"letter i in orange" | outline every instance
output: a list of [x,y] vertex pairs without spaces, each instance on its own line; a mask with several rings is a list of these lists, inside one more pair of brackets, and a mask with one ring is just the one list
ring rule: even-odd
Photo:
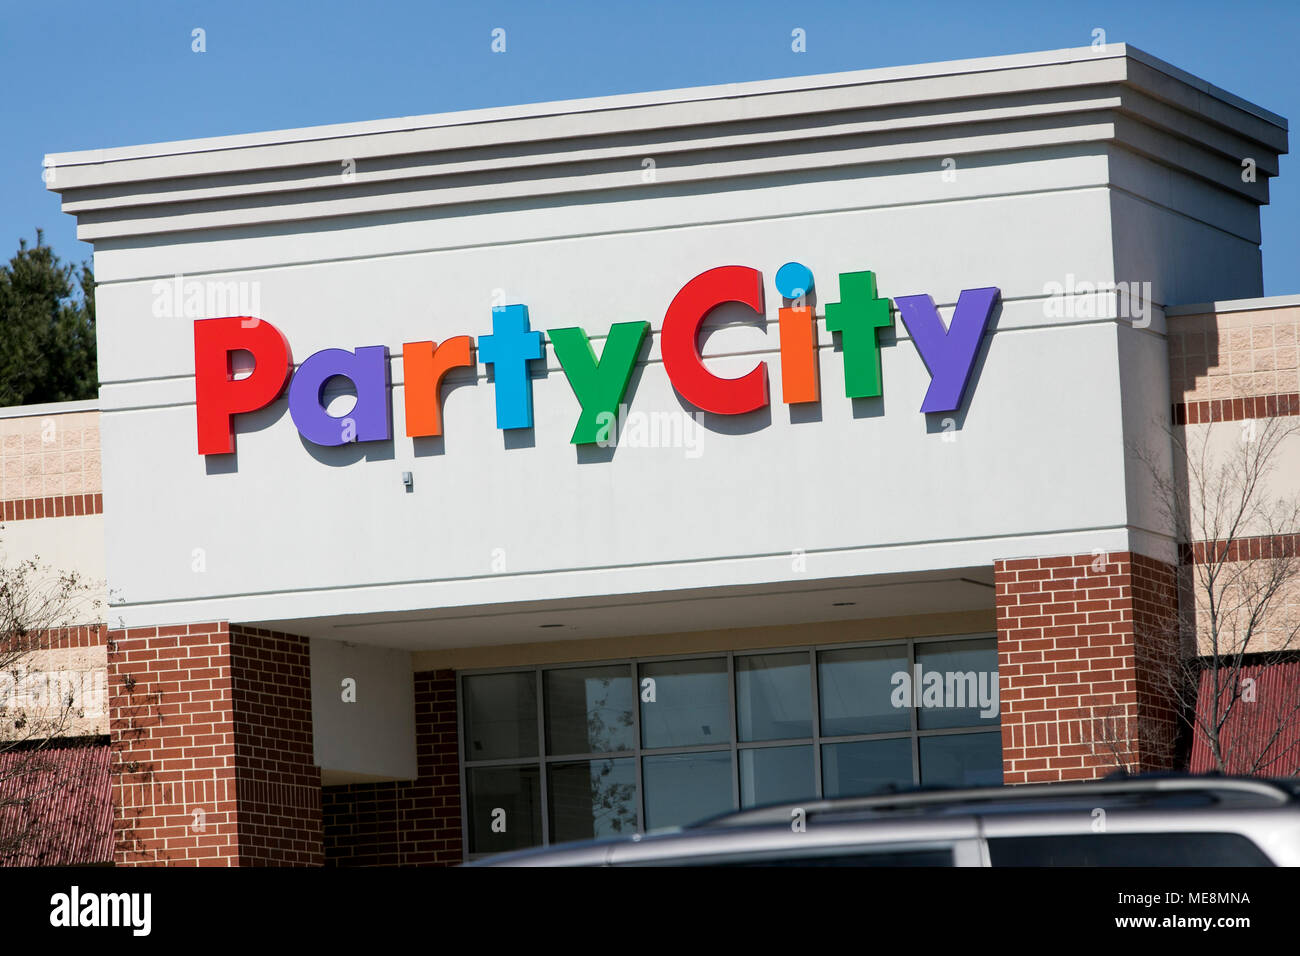
[[[812,307],[786,307],[778,310],[783,402],[787,404],[819,402],[819,377],[816,322]],[[813,290],[814,279],[811,269],[799,262],[787,262],[776,273],[775,282],[780,293],[786,300],[800,300]]]
[[784,404],[815,402],[819,401],[819,376],[817,346],[816,323],[812,307],[784,307],[779,310],[779,331],[781,366],[782,396]]

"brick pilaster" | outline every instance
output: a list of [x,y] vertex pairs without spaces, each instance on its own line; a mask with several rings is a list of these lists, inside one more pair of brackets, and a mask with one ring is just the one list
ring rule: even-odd
[[418,779],[411,781],[334,786],[323,789],[323,806],[326,865],[345,866],[419,865],[456,865],[463,860],[462,845],[455,674],[450,670],[418,673],[414,675]]
[[319,775],[312,764],[308,642],[305,638],[234,628],[220,623],[110,631],[108,657],[114,817],[115,861],[120,865],[187,865],[308,864],[321,862]]
[[320,770],[314,764],[309,639],[271,631],[232,626],[231,657],[240,863],[247,865],[322,865],[323,859]]
[[995,561],[995,569],[1004,781],[1016,783],[1094,778],[1125,766],[1130,772],[1170,768],[1177,725],[1176,710],[1164,677],[1177,652],[1177,591],[1174,568],[1141,555],[1125,552],[1100,556],[1082,555]]

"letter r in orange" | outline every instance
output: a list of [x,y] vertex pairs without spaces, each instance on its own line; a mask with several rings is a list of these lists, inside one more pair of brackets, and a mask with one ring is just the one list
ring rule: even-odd
[[405,396],[406,433],[408,437],[434,437],[442,435],[441,385],[445,374],[454,368],[473,366],[470,336],[456,336],[439,344],[432,341],[412,342],[403,344],[403,373]]

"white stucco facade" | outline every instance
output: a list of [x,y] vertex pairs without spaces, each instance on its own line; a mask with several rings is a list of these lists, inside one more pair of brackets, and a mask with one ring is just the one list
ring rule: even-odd
[[[987,566],[997,557],[1133,549],[1168,558],[1168,533],[1137,497],[1124,443],[1142,435],[1168,386],[1161,337],[1165,304],[1261,293],[1257,208],[1286,137],[1284,121],[1122,45],[1105,51],[1078,50],[51,156],[65,204],[96,251],[109,586],[126,626],[222,619],[271,622],[451,609],[466,617],[522,602],[581,602],[676,589],[706,595],[741,585],[804,588],[811,582]],[[698,450],[623,447],[600,454],[567,443],[580,406],[550,350],[533,375],[535,427],[528,435],[496,430],[486,366],[445,394],[445,438],[435,454],[403,435],[402,343],[488,333],[493,304],[525,303],[535,330],[580,324],[598,348],[611,322],[643,318],[654,331],[627,395],[631,412],[689,414],[664,372],[656,335],[671,297],[694,275],[727,263],[760,269],[767,285],[766,330],[738,305],[715,312],[704,352],[717,375],[737,375],[767,361],[772,405],[748,416],[706,416]],[[195,451],[193,312],[172,301],[178,276],[205,289],[201,317],[212,317],[207,296],[240,293],[288,337],[296,362],[321,349],[386,344],[392,357],[394,440],[327,449],[300,440],[283,399],[237,421],[237,454],[205,459]],[[918,412],[930,376],[900,322],[884,338],[882,399],[844,399],[843,363],[823,320],[818,322],[822,399],[811,411],[781,404],[773,273],[790,259],[813,269],[819,320],[842,272],[875,271],[881,296],[930,293],[947,321],[961,289],[996,285],[1002,293],[961,410],[947,417]],[[1047,283],[1150,282],[1145,319],[1047,315]],[[353,639],[420,647],[456,639],[437,627],[354,629]],[[1243,183],[1237,154],[1252,156],[1262,175]]]

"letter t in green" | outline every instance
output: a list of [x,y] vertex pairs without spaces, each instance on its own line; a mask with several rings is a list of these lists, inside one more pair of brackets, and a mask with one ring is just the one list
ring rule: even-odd
[[827,329],[832,332],[840,331],[844,366],[846,396],[852,398],[878,397],[882,394],[881,358],[877,336],[877,330],[894,327],[889,298],[877,298],[874,272],[866,271],[839,275],[840,302],[828,304],[825,309]]

